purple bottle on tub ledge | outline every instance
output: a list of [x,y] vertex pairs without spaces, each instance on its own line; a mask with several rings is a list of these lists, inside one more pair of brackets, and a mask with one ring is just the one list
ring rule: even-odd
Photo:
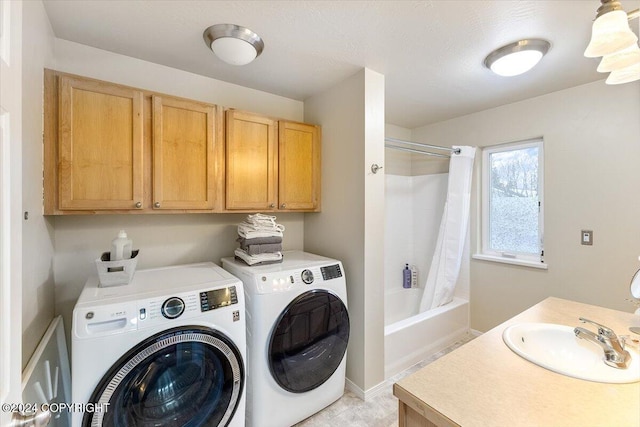
[[411,288],[411,271],[408,264],[405,264],[405,267],[403,271],[403,288]]

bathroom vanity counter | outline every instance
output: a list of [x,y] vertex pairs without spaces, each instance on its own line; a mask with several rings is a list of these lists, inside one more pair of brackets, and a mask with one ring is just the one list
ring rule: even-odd
[[[556,298],[548,298],[411,375],[394,384],[394,395],[399,398],[399,427],[462,426],[466,427],[511,426],[640,426],[640,382],[628,384],[607,384],[582,380],[555,373],[530,362],[511,351],[502,341],[502,332],[510,325],[525,322],[541,322],[584,327],[594,330],[593,326],[581,324],[578,317],[585,317],[610,327],[620,336],[630,335],[637,340],[640,336],[629,333],[628,326],[640,326],[640,316],[618,311]],[[638,342],[629,343],[637,348]]]

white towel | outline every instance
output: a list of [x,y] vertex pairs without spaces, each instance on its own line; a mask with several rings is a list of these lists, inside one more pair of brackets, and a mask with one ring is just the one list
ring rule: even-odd
[[284,226],[276,223],[276,216],[270,216],[257,213],[258,214],[248,215],[247,217],[242,223],[238,224],[238,235],[247,239],[265,237],[283,237]]
[[283,237],[284,227],[280,228],[272,229],[258,229],[255,227],[244,223],[238,224],[238,229],[237,231],[239,236],[248,239],[270,237]]
[[250,255],[245,251],[239,248],[237,248],[234,252],[235,255],[245,261],[248,265],[252,265],[263,262],[275,262],[279,261],[283,259],[282,252],[265,253],[254,255]]
[[256,225],[276,226],[276,217],[274,216],[265,215],[260,213],[255,213],[257,214],[248,215],[245,222]]

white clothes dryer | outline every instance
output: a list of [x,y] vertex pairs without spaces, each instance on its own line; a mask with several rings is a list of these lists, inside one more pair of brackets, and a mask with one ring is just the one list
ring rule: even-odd
[[245,370],[246,346],[244,297],[243,286],[239,280],[212,262],[137,271],[131,283],[127,285],[103,288],[98,286],[98,277],[93,277],[88,280],[73,311],[72,336],[72,402],[86,406],[85,412],[74,412],[71,419],[74,427],[102,426],[107,427],[168,426],[245,426]]
[[340,261],[300,251],[285,251],[282,263],[259,266],[249,266],[231,257],[222,259],[222,267],[243,281],[244,285],[247,315],[247,361],[248,367],[246,424],[250,427],[283,427],[290,426],[312,415],[343,396],[345,383],[346,352],[349,335],[346,284],[343,267]]

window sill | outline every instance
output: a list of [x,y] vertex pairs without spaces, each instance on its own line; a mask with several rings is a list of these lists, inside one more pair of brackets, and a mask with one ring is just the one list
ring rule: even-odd
[[496,256],[481,254],[475,254],[471,256],[474,259],[501,263],[529,267],[546,270],[548,269],[548,265],[544,263],[534,261],[518,259],[506,258]]

